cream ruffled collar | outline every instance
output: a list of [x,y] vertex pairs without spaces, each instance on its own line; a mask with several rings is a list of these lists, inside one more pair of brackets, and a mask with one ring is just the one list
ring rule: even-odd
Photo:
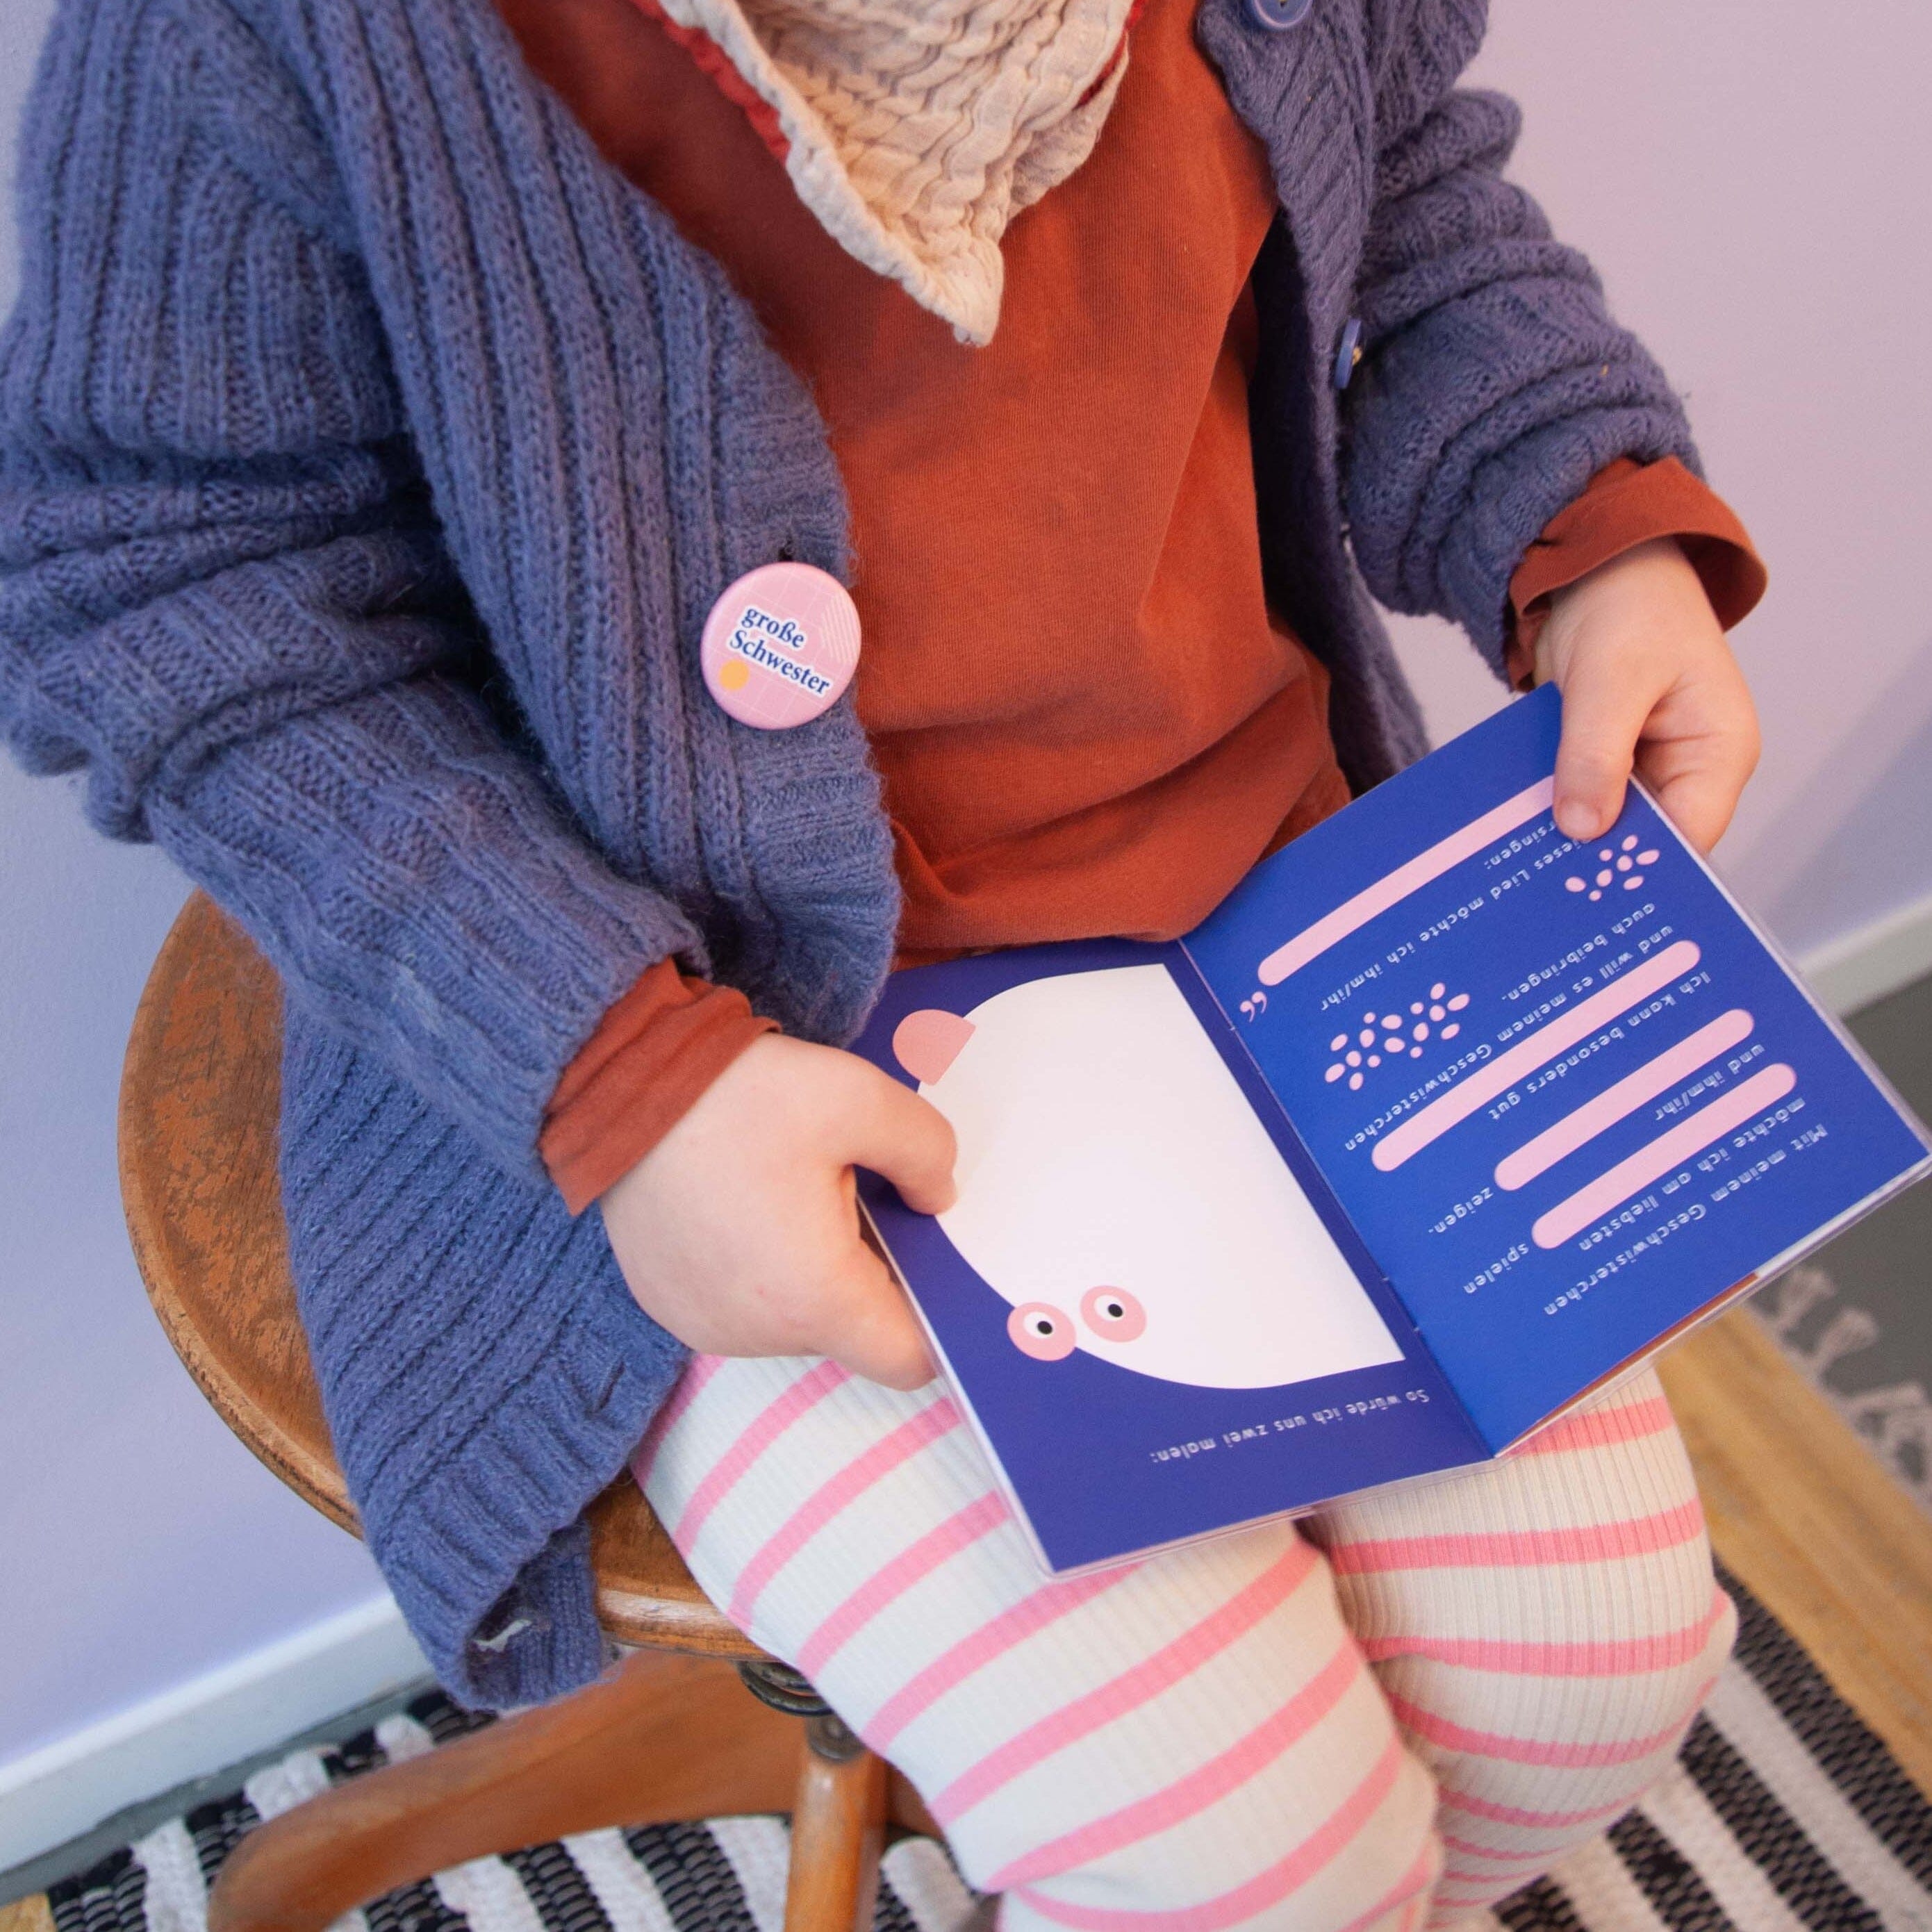
[[707,36],[774,113],[786,144],[783,159],[798,194],[830,235],[857,260],[898,282],[922,305],[952,322],[962,340],[983,345],[998,322],[1004,275],[999,244],[1012,218],[1070,174],[1089,154],[1120,83],[1130,0],[656,0],[671,21]]

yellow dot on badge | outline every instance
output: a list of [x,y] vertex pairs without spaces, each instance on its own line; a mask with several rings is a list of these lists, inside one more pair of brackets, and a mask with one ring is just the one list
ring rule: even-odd
[[718,685],[726,691],[735,691],[742,688],[749,680],[749,668],[741,658],[728,658],[719,665],[716,675]]

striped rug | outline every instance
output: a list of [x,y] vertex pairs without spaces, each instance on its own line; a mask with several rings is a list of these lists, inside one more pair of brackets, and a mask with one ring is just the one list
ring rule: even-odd
[[[1482,1932],[1932,1932],[1932,1808],[1770,1614],[1726,1576],[1742,1616],[1739,1648],[1667,1780],[1600,1840],[1469,1926]],[[781,1932],[788,1838],[782,1820],[750,1817],[601,1832],[447,1870],[349,1916],[332,1932]],[[242,1790],[176,1819],[48,1893],[57,1932],[206,1932],[207,1888],[236,1841],[255,1824],[344,1779],[433,1748],[478,1724],[434,1695],[333,1749],[296,1752],[250,1779]],[[976,1901],[938,1844],[908,1838],[886,1853],[877,1932],[959,1932]]]

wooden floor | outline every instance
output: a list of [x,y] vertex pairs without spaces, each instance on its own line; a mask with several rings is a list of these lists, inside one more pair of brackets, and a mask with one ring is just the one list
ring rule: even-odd
[[[1723,1561],[1806,1648],[1844,1698],[1884,1741],[1921,1790],[1932,1800],[1932,1523],[1888,1476],[1846,1426],[1792,1367],[1762,1326],[1740,1310],[1691,1336],[1665,1357],[1661,1372],[1697,1470],[1714,1545]],[[0,1932],[53,1932],[53,1922],[43,1898],[0,1908]]]
[[1664,1357],[1660,1370],[1696,1469],[1714,1544],[1721,1559],[1808,1650],[1847,1702],[1884,1741],[1920,1790],[1932,1801],[1932,1522],[1790,1364],[1760,1322],[1738,1310],[1694,1334]]

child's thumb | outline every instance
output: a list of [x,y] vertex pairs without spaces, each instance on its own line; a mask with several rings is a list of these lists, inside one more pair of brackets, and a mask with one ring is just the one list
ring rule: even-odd
[[934,1106],[884,1073],[878,1073],[870,1102],[862,1112],[846,1156],[855,1163],[876,1172],[892,1183],[908,1205],[916,1212],[938,1214],[949,1208],[956,1197],[953,1169],[956,1148],[952,1126]]

